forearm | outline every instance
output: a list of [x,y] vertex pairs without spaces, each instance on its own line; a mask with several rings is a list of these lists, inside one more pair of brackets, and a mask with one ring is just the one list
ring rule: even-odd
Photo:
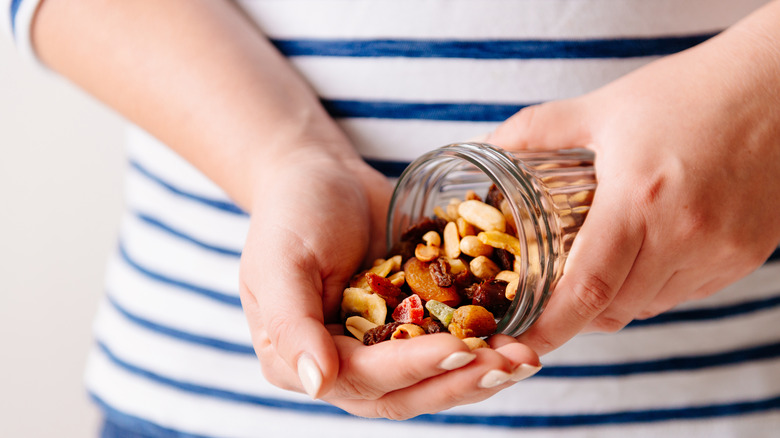
[[46,0],[41,7],[34,25],[33,38],[36,51],[43,62],[163,141],[221,186],[243,207],[250,208],[253,188],[258,186],[258,174],[269,164],[312,147],[345,160],[354,158],[355,154],[308,86],[231,2],[211,0],[82,0],[76,1]]

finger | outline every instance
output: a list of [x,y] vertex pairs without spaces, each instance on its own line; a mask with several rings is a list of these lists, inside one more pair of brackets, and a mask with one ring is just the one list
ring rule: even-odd
[[290,369],[296,371],[303,387],[312,398],[317,398],[332,386],[338,372],[338,355],[330,333],[324,324],[323,307],[323,287],[315,257],[300,250],[304,245],[289,244],[290,234],[283,231],[268,230],[268,241],[251,243],[266,248],[281,248],[285,250],[264,251],[253,260],[243,265],[249,267],[242,274],[242,296],[248,304],[256,309],[252,314],[254,320],[249,320],[250,330],[255,331],[254,325],[263,327],[275,349]]
[[512,116],[485,137],[485,142],[510,150],[537,149],[560,149],[587,146],[590,142],[590,135],[586,119],[586,114],[579,100],[571,99],[569,100],[553,101],[537,105],[528,106]]
[[609,306],[627,278],[642,245],[643,235],[641,228],[623,206],[609,201],[622,198],[613,186],[602,185],[596,193],[592,207],[574,243],[564,269],[564,274],[552,293],[546,308],[533,326],[518,339],[542,355],[558,347],[578,333]]
[[[476,359],[468,365],[456,370],[447,372],[420,382],[416,385],[392,392],[376,400],[371,401],[337,400],[334,404],[359,415],[370,417],[381,417],[400,420],[426,413],[434,413],[459,405],[480,401],[515,383],[512,379],[512,372],[520,365],[516,361],[538,364],[538,356],[531,350],[515,341],[514,345],[505,345],[501,347],[504,351],[500,351],[484,348],[475,350]],[[511,355],[512,359],[507,358],[504,354]]]
[[342,336],[334,337],[341,361],[339,378],[332,392],[328,394],[329,398],[377,399],[390,392],[417,384],[422,381],[468,364],[476,357],[460,339],[448,334],[437,334],[416,337],[411,339],[387,341],[372,345],[367,347],[355,339]]

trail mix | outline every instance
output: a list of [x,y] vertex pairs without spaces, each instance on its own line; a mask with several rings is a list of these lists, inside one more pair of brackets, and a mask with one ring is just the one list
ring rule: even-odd
[[367,346],[392,339],[405,339],[426,334],[448,332],[461,339],[472,349],[488,347],[482,338],[495,333],[498,321],[504,317],[517,291],[520,277],[514,264],[522,253],[511,212],[500,191],[492,185],[484,201],[473,191],[468,192],[464,200],[454,199],[445,207],[436,206],[434,218],[424,218],[406,230],[390,253],[392,257],[376,260],[373,267],[354,276],[343,293],[341,307],[346,329]]

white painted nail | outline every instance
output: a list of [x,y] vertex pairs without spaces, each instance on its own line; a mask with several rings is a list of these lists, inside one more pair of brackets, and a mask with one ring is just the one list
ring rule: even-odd
[[505,383],[511,378],[511,374],[501,370],[491,370],[486,373],[482,378],[479,383],[479,387],[484,388],[492,388],[501,385]]
[[316,363],[311,356],[305,353],[299,357],[297,364],[297,369],[300,381],[305,391],[312,399],[316,399],[321,386],[323,378],[320,370]]
[[455,352],[450,355],[443,360],[439,363],[438,367],[445,370],[452,370],[460,368],[466,365],[471,362],[476,358],[476,354],[471,353],[467,352]]
[[532,376],[536,374],[542,367],[542,365],[535,366],[528,364],[521,364],[512,372],[511,379],[516,382],[523,380]]

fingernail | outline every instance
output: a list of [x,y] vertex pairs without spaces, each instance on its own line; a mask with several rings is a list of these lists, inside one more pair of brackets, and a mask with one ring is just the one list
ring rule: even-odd
[[300,381],[305,391],[312,399],[316,399],[318,393],[322,384],[322,374],[316,363],[311,356],[305,353],[299,357],[297,364],[297,369]]
[[455,352],[450,355],[443,360],[439,363],[438,367],[445,370],[452,370],[457,369],[466,365],[472,361],[476,358],[476,354],[471,353],[467,352]]
[[511,379],[516,382],[523,380],[532,376],[536,374],[542,367],[542,365],[535,366],[528,364],[521,364],[513,371],[511,375]]
[[482,378],[479,383],[479,387],[484,388],[492,388],[501,385],[506,382],[510,379],[512,375],[506,372],[499,370],[491,370],[486,373]]

